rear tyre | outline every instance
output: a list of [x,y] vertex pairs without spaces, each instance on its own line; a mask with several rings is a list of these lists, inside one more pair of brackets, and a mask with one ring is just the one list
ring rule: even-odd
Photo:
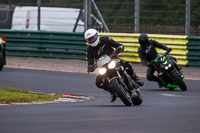
[[142,96],[140,92],[136,92],[137,94],[137,96],[136,97],[132,97],[132,103],[135,105],[141,105],[143,101]]
[[121,83],[118,79],[113,79],[111,82],[111,83],[113,86],[113,88],[112,88],[115,93],[117,93],[117,95],[126,106],[131,106],[132,105],[132,101],[129,93],[125,91],[124,86],[126,84]]

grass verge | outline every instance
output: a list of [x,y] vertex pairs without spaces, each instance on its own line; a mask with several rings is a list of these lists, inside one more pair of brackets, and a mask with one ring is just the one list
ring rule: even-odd
[[43,94],[35,93],[25,90],[18,90],[11,88],[0,88],[0,103],[13,103],[17,102],[20,103],[25,102],[29,102],[36,101],[34,102],[45,101],[49,101],[60,98],[61,97],[63,96],[60,94]]

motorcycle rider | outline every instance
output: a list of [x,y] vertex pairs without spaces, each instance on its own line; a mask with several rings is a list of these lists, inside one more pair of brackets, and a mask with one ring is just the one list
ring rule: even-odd
[[155,59],[157,55],[157,52],[156,47],[159,48],[160,48],[167,51],[166,53],[169,53],[171,50],[171,48],[169,48],[163,44],[160,43],[154,40],[149,40],[148,36],[146,35],[148,34],[143,33],[142,35],[141,33],[138,39],[140,46],[138,49],[138,53],[140,58],[141,58],[141,62],[142,64],[147,66],[148,67],[147,71],[147,75],[146,75],[148,80],[151,81],[156,81],[158,84],[160,88],[164,86],[166,86],[166,82],[161,80],[156,76],[154,75],[155,69],[151,64],[151,61]]
[[[121,44],[120,44],[107,36],[101,37],[99,37],[97,30],[93,29],[88,29],[85,33],[85,35],[84,36],[89,45],[87,49],[88,68],[88,72],[93,72],[95,69],[95,63],[98,58],[106,54],[109,56],[116,57],[118,53],[122,52],[124,50],[124,46]],[[143,86],[144,83],[140,80],[133,70],[129,62],[128,62],[124,60],[120,59],[120,63],[125,69],[129,75],[138,85]],[[111,92],[110,91],[108,83],[106,84],[103,79],[101,75],[98,75],[96,78],[96,85],[98,88],[102,88],[105,90],[110,92],[111,94],[111,102],[114,102],[116,99],[116,95]]]

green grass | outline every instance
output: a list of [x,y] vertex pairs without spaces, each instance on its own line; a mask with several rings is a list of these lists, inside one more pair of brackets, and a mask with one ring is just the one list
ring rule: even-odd
[[25,90],[18,90],[10,88],[0,88],[0,103],[11,103],[20,102],[18,103],[24,102],[28,102],[37,101],[35,102],[44,101],[50,101],[54,99],[57,99],[63,96],[60,94],[52,94],[54,95],[47,94],[43,94],[35,93]]

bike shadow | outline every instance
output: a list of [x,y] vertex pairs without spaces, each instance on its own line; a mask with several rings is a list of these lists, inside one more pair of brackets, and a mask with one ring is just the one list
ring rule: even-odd
[[126,106],[122,104],[123,105],[116,104],[114,105],[84,105],[84,107],[89,107],[100,108],[104,107],[105,108],[114,108],[112,107],[119,108],[123,108],[121,107],[125,108],[124,107],[128,108],[137,107],[141,107],[144,105],[138,105]]
[[178,88],[173,89],[165,88],[154,88],[150,89],[146,89],[145,91],[156,91],[169,92],[177,92],[182,91]]

